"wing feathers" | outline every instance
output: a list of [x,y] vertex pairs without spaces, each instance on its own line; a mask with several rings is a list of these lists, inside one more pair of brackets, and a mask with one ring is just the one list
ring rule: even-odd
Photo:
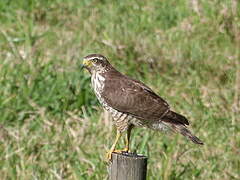
[[150,120],[159,120],[160,117],[169,110],[169,106],[166,101],[154,93],[151,89],[140,82],[123,75],[116,71],[112,71],[105,74],[105,83],[103,93],[101,94],[104,99],[108,105],[122,112],[128,113],[133,115],[141,119]]
[[130,78],[113,69],[105,74],[105,83],[103,92],[102,96],[109,106],[119,111],[123,112],[128,113],[140,119],[149,120],[149,121],[160,120],[170,123],[175,124],[180,124],[187,125],[189,124],[186,118],[179,114],[169,110],[169,106],[168,103],[156,94],[148,87],[139,81]]
[[187,119],[183,116],[175,112],[171,111],[169,111],[163,118],[162,116],[162,120],[169,123],[178,124],[189,125],[189,123]]

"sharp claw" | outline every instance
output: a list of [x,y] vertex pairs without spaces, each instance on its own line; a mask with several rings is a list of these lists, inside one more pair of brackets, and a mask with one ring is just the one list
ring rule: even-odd
[[112,152],[114,151],[109,151],[106,153],[106,157],[107,161],[111,161],[112,157]]
[[122,152],[126,152],[126,153],[130,152],[128,148],[124,148],[122,151]]
[[124,148],[123,150],[110,150],[106,153],[106,157],[107,161],[111,161],[112,157],[112,154],[113,152],[118,153],[129,153],[130,152],[128,148]]

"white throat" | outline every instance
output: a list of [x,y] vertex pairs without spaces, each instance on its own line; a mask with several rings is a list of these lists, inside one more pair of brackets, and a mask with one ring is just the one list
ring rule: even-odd
[[101,104],[103,100],[102,99],[100,94],[101,94],[104,88],[104,86],[105,76],[104,78],[101,74],[101,71],[100,73],[98,72],[94,72],[92,75],[91,79],[91,83],[95,93],[97,97]]

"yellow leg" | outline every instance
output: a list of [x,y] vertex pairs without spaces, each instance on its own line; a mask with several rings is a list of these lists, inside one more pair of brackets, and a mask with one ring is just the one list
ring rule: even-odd
[[115,147],[118,141],[121,136],[122,135],[120,131],[117,130],[117,134],[114,142],[111,148],[107,153],[106,155],[108,160],[111,160],[112,151],[113,153],[115,151]]
[[126,142],[126,145],[123,151],[125,152],[129,152],[129,148],[130,142],[131,131],[133,127],[133,125],[129,126],[129,127],[127,131],[126,140],[125,138]]

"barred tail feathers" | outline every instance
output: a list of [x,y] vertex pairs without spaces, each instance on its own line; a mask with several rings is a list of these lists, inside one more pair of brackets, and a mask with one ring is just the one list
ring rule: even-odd
[[181,134],[186,137],[194,143],[197,144],[203,145],[204,143],[197,137],[191,133],[191,131],[186,128],[185,125],[172,125],[173,129],[180,133]]
[[162,118],[162,122],[163,120],[166,125],[167,123],[169,127],[172,127],[172,129],[178,132],[192,141],[193,143],[203,145],[204,143],[198,138],[192,134],[190,130],[187,129],[186,125],[189,125],[189,123],[187,119],[183,116],[175,112],[171,111],[170,111],[163,117]]

